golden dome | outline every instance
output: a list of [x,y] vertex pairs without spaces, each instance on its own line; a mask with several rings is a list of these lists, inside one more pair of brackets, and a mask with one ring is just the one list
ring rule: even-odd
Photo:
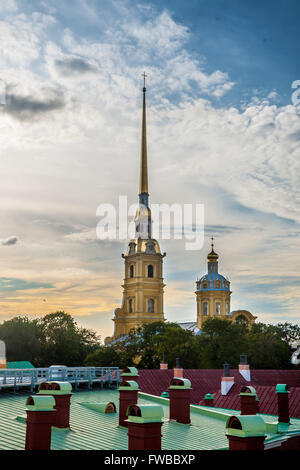
[[208,263],[209,262],[216,262],[218,260],[219,256],[218,254],[214,252],[213,247],[212,250],[207,256]]

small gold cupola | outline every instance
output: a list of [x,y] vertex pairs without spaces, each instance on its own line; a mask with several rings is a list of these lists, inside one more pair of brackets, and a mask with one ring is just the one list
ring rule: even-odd
[[208,265],[208,273],[218,273],[218,260],[219,256],[214,250],[214,239],[215,238],[211,237],[212,242],[211,246],[212,248],[211,252],[207,255]]

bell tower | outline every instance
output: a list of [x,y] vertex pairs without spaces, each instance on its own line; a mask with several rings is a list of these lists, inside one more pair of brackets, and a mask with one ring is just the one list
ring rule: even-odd
[[164,285],[163,278],[163,259],[166,254],[161,254],[159,244],[156,240],[152,238],[152,229],[151,210],[149,206],[148,179],[147,148],[146,119],[146,89],[145,82],[146,76],[144,72],[143,102],[142,115],[142,132],[141,147],[140,170],[139,203],[135,218],[135,238],[130,241],[125,255],[123,254],[125,274],[123,287],[123,295],[121,307],[115,309],[113,320],[115,324],[114,335],[105,339],[105,344],[107,344],[123,335],[128,334],[131,329],[139,327],[144,323],[149,323],[157,321],[164,321],[163,302]]
[[218,261],[219,255],[214,250],[214,238],[212,237],[211,251],[207,256],[207,260],[208,264],[207,269],[207,274],[201,277],[201,279],[196,282],[197,315],[197,327],[202,328],[203,324],[207,319],[212,317],[227,318],[230,314],[230,302],[231,298],[230,281],[218,272]]

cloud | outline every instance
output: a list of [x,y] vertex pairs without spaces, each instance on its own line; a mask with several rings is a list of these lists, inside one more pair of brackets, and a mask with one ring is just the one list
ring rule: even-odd
[[13,292],[26,290],[41,289],[52,289],[53,285],[48,283],[32,282],[26,280],[14,278],[0,278],[0,291],[13,291]]
[[55,60],[55,65],[57,69],[62,75],[69,76],[73,74],[82,74],[90,72],[94,72],[97,70],[90,63],[81,58],[70,58],[65,60],[61,60],[59,59]]
[[19,240],[18,237],[14,236],[12,236],[6,239],[2,240],[1,239],[1,244],[5,246],[9,246],[17,244],[18,240]]
[[1,3],[0,6],[0,13],[5,13],[14,12],[18,9],[17,5],[16,0],[6,0],[6,1]]
[[31,120],[43,114],[52,112],[53,111],[62,110],[66,105],[64,97],[61,92],[52,90],[39,92],[41,97],[29,95],[25,96],[8,90],[13,87],[8,87],[7,89],[5,106],[1,108],[3,112],[8,114],[19,120],[24,121]]

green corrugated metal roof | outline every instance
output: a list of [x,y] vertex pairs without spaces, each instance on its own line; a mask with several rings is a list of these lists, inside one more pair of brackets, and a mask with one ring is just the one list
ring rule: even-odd
[[7,369],[30,369],[35,367],[28,361],[16,361],[14,362],[7,362]]
[[[52,430],[52,449],[59,450],[102,450],[128,450],[128,442],[127,429],[118,427],[118,413],[106,414],[81,406],[81,403],[115,402],[118,412],[119,396],[117,390],[105,390],[75,391],[71,400],[71,430]],[[140,393],[139,398],[139,403],[148,403],[159,402],[164,410],[164,421],[162,429],[162,448],[166,450],[207,450],[228,448],[228,441],[225,435],[225,420],[227,416],[240,413],[229,410],[222,410],[223,415],[221,419],[216,417],[215,409],[206,407],[191,407],[191,426],[168,421],[169,411],[169,400]],[[25,409],[26,395],[0,393],[0,450],[24,449],[26,424],[23,419],[17,418],[25,415]],[[289,430],[300,431],[300,420],[291,419],[292,425]],[[278,434],[268,434],[268,439],[278,438]],[[265,419],[270,421],[270,416],[260,415]]]

